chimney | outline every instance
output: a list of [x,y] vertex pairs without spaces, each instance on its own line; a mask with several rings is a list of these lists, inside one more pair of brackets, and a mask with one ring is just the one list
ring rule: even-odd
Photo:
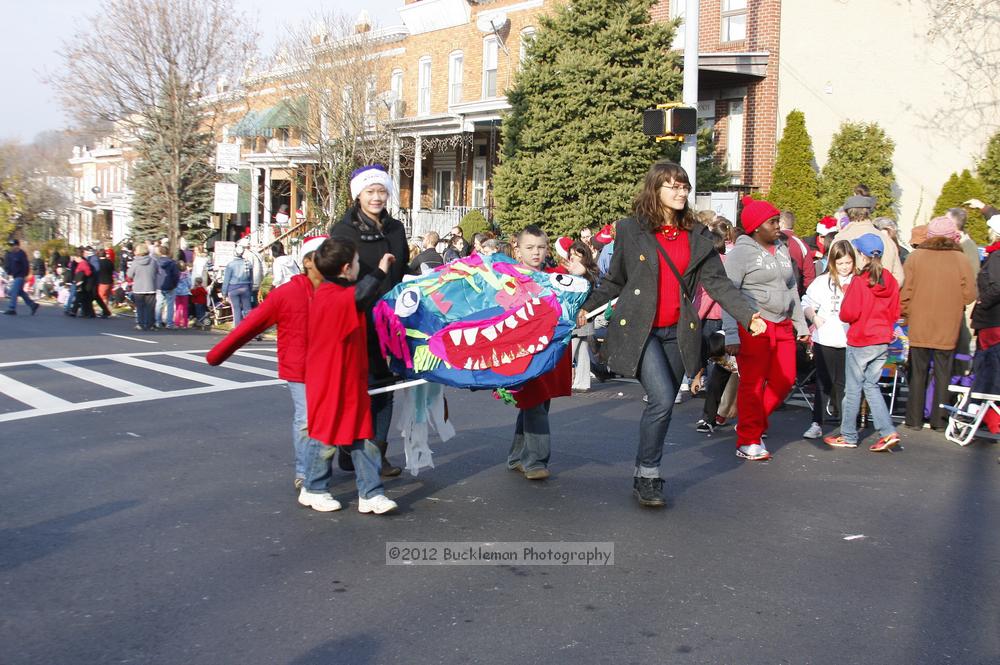
[[370,32],[371,28],[371,19],[369,14],[366,10],[362,10],[357,17],[355,24],[355,30],[356,34],[361,34]]

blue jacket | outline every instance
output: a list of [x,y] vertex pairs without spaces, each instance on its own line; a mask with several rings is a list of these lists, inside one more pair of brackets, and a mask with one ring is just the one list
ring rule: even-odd
[[222,290],[223,295],[227,295],[231,289],[240,286],[252,287],[252,271],[248,261],[244,258],[240,257],[235,257],[227,265],[224,274]]
[[23,278],[28,276],[29,263],[26,253],[17,246],[6,253],[4,263],[4,271],[12,278]]
[[162,256],[157,259],[156,286],[157,290],[164,291],[169,291],[175,289],[177,285],[179,277],[179,271],[175,261],[166,256]]

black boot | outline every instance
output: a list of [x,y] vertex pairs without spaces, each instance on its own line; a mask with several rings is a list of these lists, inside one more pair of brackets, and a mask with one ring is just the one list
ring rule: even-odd
[[338,467],[345,472],[354,473],[355,469],[350,452],[346,447],[338,447]]
[[386,456],[388,443],[383,441],[381,442],[375,442],[381,454],[381,477],[392,477],[399,476],[403,470],[400,467],[392,465],[388,460]]
[[649,507],[665,507],[665,500],[663,494],[663,489],[664,481],[660,478],[644,478],[636,477],[634,480],[634,494],[640,504]]

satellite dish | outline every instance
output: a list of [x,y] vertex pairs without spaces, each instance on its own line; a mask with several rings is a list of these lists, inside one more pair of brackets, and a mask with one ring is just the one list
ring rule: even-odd
[[505,12],[492,12],[481,14],[477,17],[476,26],[480,32],[489,34],[500,31],[508,22],[508,18]]

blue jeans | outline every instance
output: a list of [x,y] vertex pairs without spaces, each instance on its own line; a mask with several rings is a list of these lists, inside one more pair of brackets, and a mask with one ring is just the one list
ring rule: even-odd
[[[288,381],[287,384],[293,404],[293,418],[292,427],[295,458],[295,476],[299,478],[306,478],[308,453],[310,447],[315,447],[322,452],[322,444],[308,436],[307,429],[307,408],[304,383]],[[328,460],[326,466],[326,476],[324,480],[328,480],[330,476],[330,465]],[[308,490],[313,488],[307,486]]]
[[155,293],[133,293],[133,300],[135,307],[137,324],[145,330],[149,330],[153,328],[155,323]]
[[674,402],[684,374],[684,369],[676,332],[676,326],[653,329],[648,336],[639,367],[639,380],[646,392],[648,401],[640,420],[639,443],[635,465],[634,476],[645,478],[659,478],[664,441],[670,424]]
[[[372,418],[372,424],[374,432],[374,441],[379,442],[388,442],[389,435],[394,406],[394,392],[389,392],[371,396],[371,405],[370,410]],[[375,377],[369,373],[368,377],[369,387],[375,382]]]
[[231,303],[233,315],[233,326],[236,327],[251,309],[251,299],[249,286],[238,286],[230,289],[227,295]]
[[547,468],[550,456],[550,446],[551,442],[549,420],[548,416],[551,400],[547,400],[543,403],[528,409],[519,409],[515,427],[514,438],[509,453],[507,462],[508,468],[513,469],[518,463],[526,471],[542,468]]
[[69,294],[64,307],[64,311],[68,313],[72,311],[75,302],[77,289],[75,283],[70,282],[68,285],[69,290]]
[[156,290],[155,316],[156,324],[169,327],[173,327],[175,300],[176,289],[169,290]]
[[9,289],[10,302],[8,308],[9,311],[16,311],[17,300],[19,296],[23,298],[24,302],[33,310],[36,305],[24,290],[25,277],[17,277],[12,279]]
[[842,405],[841,434],[846,441],[854,443],[858,441],[857,419],[860,408],[862,390],[866,398],[872,417],[874,426],[884,437],[896,431],[878,383],[887,357],[888,344],[861,347],[848,346],[846,351],[845,391]]

